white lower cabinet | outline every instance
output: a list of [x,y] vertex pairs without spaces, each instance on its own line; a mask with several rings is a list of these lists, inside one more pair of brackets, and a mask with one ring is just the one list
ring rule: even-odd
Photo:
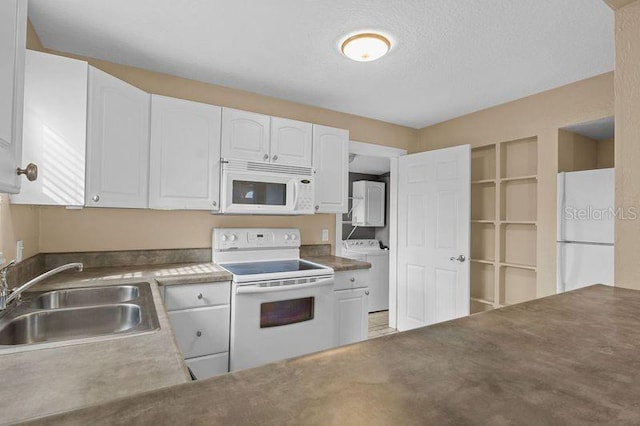
[[185,359],[186,364],[197,379],[202,379],[229,372],[230,295],[230,282],[165,286],[164,301],[167,308],[170,322],[178,345]]
[[367,322],[368,308],[368,288],[359,288],[351,290],[342,290],[334,292],[335,300],[334,312],[335,316],[334,324],[335,328],[334,336],[335,340],[335,346],[340,346],[361,341],[366,340],[368,326]]
[[230,310],[228,304],[223,306],[189,309],[181,311],[170,311],[169,316],[176,338],[178,345],[182,352],[185,358],[190,358],[227,351],[229,344]]
[[229,352],[216,354],[184,360],[185,362],[195,377],[199,379],[205,378],[227,373],[229,369]]
[[368,308],[369,290],[367,284],[368,270],[341,271],[335,274],[334,309],[334,346],[339,346],[359,342],[367,339],[368,325]]

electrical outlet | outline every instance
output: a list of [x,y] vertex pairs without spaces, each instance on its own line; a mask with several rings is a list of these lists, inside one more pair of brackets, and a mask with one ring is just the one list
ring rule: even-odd
[[329,241],[329,230],[327,229],[322,229],[322,241]]
[[24,245],[22,240],[18,240],[16,244],[16,260],[17,262],[21,262],[23,258],[23,255]]

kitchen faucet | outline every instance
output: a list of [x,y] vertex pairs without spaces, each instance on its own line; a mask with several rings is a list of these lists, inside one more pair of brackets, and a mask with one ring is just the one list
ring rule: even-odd
[[38,283],[52,276],[69,269],[77,269],[79,272],[83,270],[83,263],[69,263],[53,269],[38,276],[30,280],[21,286],[11,291],[8,290],[7,273],[10,267],[14,266],[17,261],[13,260],[0,269],[0,311],[4,311],[9,307],[11,302],[19,300],[22,293]]

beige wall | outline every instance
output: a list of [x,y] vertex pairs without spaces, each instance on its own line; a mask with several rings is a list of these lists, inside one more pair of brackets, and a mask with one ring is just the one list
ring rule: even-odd
[[595,169],[598,163],[598,141],[577,134],[566,130],[560,130],[558,137],[558,172],[566,172]]
[[[625,209],[640,209],[640,60],[640,0],[615,11],[616,72],[615,81],[615,112],[616,116],[615,127],[616,147],[615,151],[616,173],[616,206]],[[615,226],[615,281],[618,286],[640,289],[640,220],[624,220],[617,218]]]
[[615,165],[615,141],[613,137],[612,139],[602,140],[598,141],[597,148],[597,168],[613,168]]
[[96,251],[111,250],[172,248],[202,248],[211,247],[211,232],[214,227],[291,227],[300,228],[303,244],[321,244],[321,232],[322,228],[330,230],[330,242],[334,240],[335,215],[321,214],[306,216],[241,216],[213,215],[208,212],[192,211],[165,211],[114,209],[95,209],[69,210],[53,207],[41,207],[40,212],[40,252]]
[[537,257],[538,297],[555,293],[556,273],[556,178],[558,163],[558,139],[559,129],[570,125],[612,116],[614,111],[613,73],[606,73],[592,78],[444,122],[421,130],[419,145],[412,151],[422,151],[469,143],[473,147],[500,142],[522,139],[534,136],[538,138],[538,199],[537,216],[538,226]]
[[[212,227],[246,226],[297,227],[301,229],[303,244],[321,243],[321,229],[330,229],[330,242],[334,242],[335,228],[335,215],[298,216],[214,216],[207,212],[201,212],[100,209],[68,210],[63,208],[10,206],[0,206],[0,250],[4,250],[7,258],[14,258],[16,240],[24,239],[26,257],[43,252],[210,247]],[[351,139],[366,142],[408,149],[417,143],[418,130],[379,121],[295,103],[173,76],[82,57],[93,65],[144,90],[158,94],[236,108],[342,128],[349,129]],[[28,47],[35,50],[44,50],[33,27],[29,21],[28,32]],[[49,52],[66,56],[77,56],[56,52]]]

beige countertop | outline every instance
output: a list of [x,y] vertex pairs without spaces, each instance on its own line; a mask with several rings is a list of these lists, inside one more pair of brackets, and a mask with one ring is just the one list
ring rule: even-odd
[[265,366],[143,394],[43,419],[38,424],[235,424],[295,425],[302,424],[416,424],[640,424],[640,350],[640,291],[600,286],[587,288],[492,311]]
[[[59,342],[20,348],[0,349],[0,374],[3,384],[0,394],[0,424],[65,412],[87,406],[180,384],[190,383],[190,378],[185,368],[182,356],[176,345],[160,295],[158,285],[171,285],[229,281],[233,276],[214,263],[192,263],[186,264],[89,268],[82,272],[66,272],[53,277],[33,288],[34,292],[67,288],[110,285],[147,281],[151,283],[161,330],[135,335],[96,338],[72,342]],[[333,256],[308,257],[307,259],[333,268],[337,271],[369,268],[371,264]]]
[[328,255],[324,256],[307,256],[302,259],[312,262],[324,265],[330,267],[337,272],[352,270],[367,269],[372,268],[370,263],[336,256]]
[[87,406],[191,381],[176,343],[155,280],[173,284],[196,282],[228,281],[232,277],[214,264],[187,264],[152,266],[91,268],[81,272],[66,272],[53,277],[32,289],[38,291],[66,288],[111,285],[146,281],[150,282],[160,326],[159,330],[140,334],[51,343],[19,348],[0,349],[0,376],[2,380],[0,391],[0,424],[67,411]]

